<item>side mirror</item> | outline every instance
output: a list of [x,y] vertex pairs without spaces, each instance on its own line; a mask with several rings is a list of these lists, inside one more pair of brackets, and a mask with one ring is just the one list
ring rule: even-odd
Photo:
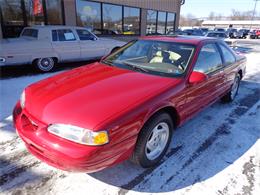
[[189,79],[189,83],[193,85],[196,84],[201,83],[207,80],[207,75],[203,73],[195,71],[193,71],[190,76]]

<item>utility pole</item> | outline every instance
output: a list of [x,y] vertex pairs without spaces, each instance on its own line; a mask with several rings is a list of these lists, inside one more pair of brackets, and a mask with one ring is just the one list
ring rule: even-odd
[[250,29],[251,30],[253,22],[255,15],[257,3],[259,0],[254,0],[255,2],[253,13],[251,20]]

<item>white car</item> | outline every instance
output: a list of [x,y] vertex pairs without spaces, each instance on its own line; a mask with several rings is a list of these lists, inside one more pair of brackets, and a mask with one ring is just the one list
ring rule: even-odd
[[49,71],[59,62],[73,62],[94,59],[98,59],[110,53],[113,48],[120,47],[125,44],[125,42],[102,38],[99,38],[90,32],[86,28],[80,27],[58,26],[34,26],[24,28],[19,38],[6,39],[0,40],[0,66],[27,64],[35,64],[39,70],[46,72]]

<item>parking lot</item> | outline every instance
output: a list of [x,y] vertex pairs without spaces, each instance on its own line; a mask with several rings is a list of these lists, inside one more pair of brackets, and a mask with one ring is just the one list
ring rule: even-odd
[[240,49],[248,58],[246,75],[242,81],[237,99],[231,104],[216,103],[179,128],[174,132],[172,141],[164,161],[157,168],[143,169],[127,161],[119,165],[91,174],[62,172],[43,163],[27,152],[23,143],[16,134],[12,124],[11,114],[13,107],[24,87],[39,80],[82,65],[82,63],[64,65],[50,73],[41,74],[27,66],[4,68],[1,73],[0,132],[0,176],[0,194],[91,194],[128,194],[143,193],[188,194],[243,194],[247,195],[260,193],[260,76],[260,47],[259,41],[243,41],[237,44]]

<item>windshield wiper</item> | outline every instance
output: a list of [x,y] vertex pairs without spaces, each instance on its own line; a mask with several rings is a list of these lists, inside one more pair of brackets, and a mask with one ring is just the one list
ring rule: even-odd
[[106,64],[110,66],[114,66],[115,65],[111,62],[106,60],[102,60],[101,62]]
[[132,68],[134,70],[142,72],[150,72],[148,70],[139,66],[128,63],[129,62],[122,61],[123,64],[127,66]]

